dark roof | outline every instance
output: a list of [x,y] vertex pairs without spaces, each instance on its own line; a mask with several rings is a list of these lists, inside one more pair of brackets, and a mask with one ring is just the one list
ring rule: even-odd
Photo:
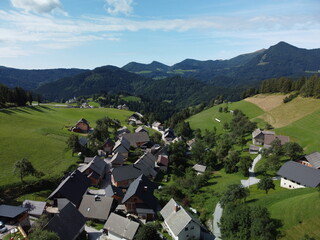
[[88,141],[87,138],[83,137],[80,137],[79,139],[79,143],[81,146],[85,146],[86,145]]
[[90,122],[83,118],[82,118],[76,123],[81,123],[81,122],[86,124],[89,125],[90,123]]
[[130,142],[130,146],[136,147],[138,142],[139,143],[148,142],[150,140],[147,132],[137,132],[133,133],[128,133],[123,135],[123,139],[125,139]]
[[135,167],[133,166],[135,165],[128,165],[119,167],[113,169],[112,173],[113,177],[116,182],[119,182],[132,179],[136,179],[138,176],[142,174],[141,170]]
[[91,219],[107,220],[111,211],[111,209],[113,205],[114,199],[109,197],[101,196],[88,195],[84,195],[81,203],[79,207],[79,211],[81,212],[84,217]]
[[313,152],[313,153],[306,155],[305,154],[305,159],[315,168],[320,168],[320,153],[318,152]]
[[111,213],[111,214],[104,226],[104,229],[107,229],[108,231],[116,234],[119,235],[125,239],[127,239],[132,240],[134,237],[139,227],[139,223],[130,220],[114,213]]
[[153,194],[155,187],[154,183],[149,180],[148,178],[143,175],[140,175],[136,180],[131,183],[122,201],[122,203],[124,203],[133,196],[137,196],[138,197],[147,205],[156,212],[157,210],[158,204],[158,200]]
[[288,179],[296,182],[300,184],[300,185],[304,185],[308,187],[316,187],[320,185],[320,170],[306,166],[296,162],[292,161],[288,161],[281,167],[277,173],[279,175]]
[[46,202],[36,201],[29,200],[25,200],[22,204],[22,207],[27,208],[30,215],[41,216],[44,210],[47,203]]
[[46,226],[45,229],[55,232],[58,234],[61,240],[71,240],[75,239],[83,228],[85,224],[86,220],[82,214],[74,207],[72,203],[69,202],[61,211],[52,218]]
[[70,201],[77,206],[80,204],[82,197],[90,185],[90,180],[79,171],[75,170],[72,174],[62,181],[58,187],[54,190],[48,198],[48,199],[61,198],[66,198]]
[[95,172],[101,176],[105,176],[104,175],[106,171],[106,167],[107,163],[98,156],[95,156],[92,161],[88,164],[90,168],[91,169]]
[[110,138],[106,138],[108,139],[103,143],[103,147],[105,145],[114,145],[115,144],[114,141],[113,142]]
[[118,147],[122,146],[126,149],[129,150],[130,148],[130,142],[126,139],[122,137],[122,138],[118,140],[115,144],[114,149],[113,147],[113,151],[117,149]]
[[20,206],[2,205],[0,205],[0,217],[13,218],[14,218],[23,213],[24,212],[25,212],[29,209]]
[[125,160],[123,156],[124,155],[119,154],[119,152],[118,152],[111,158],[110,163],[118,165],[122,165],[123,164]]
[[117,196],[121,198],[123,198],[124,194],[122,190],[121,189],[121,188],[116,187],[111,184],[110,185],[109,184],[105,190],[105,195],[108,197]]
[[146,132],[148,131],[141,126],[139,126],[135,131],[135,133],[142,132]]

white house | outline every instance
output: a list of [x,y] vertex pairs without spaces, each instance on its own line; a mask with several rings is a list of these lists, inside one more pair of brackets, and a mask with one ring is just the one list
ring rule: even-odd
[[187,240],[192,238],[196,240],[200,239],[201,233],[201,225],[197,219],[196,219],[181,206],[173,199],[171,199],[160,212],[160,213],[164,219],[163,227],[165,228],[167,232],[171,235],[173,239],[178,240]]

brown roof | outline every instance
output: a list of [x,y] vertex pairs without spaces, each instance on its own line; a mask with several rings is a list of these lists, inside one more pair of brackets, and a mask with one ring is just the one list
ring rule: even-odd
[[289,138],[288,136],[278,135],[265,135],[264,140],[264,144],[267,145],[271,145],[271,144],[274,140],[279,139],[281,141],[281,145],[283,145],[291,140]]

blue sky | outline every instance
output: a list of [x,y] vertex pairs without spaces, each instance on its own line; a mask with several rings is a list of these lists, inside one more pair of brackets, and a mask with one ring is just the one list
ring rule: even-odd
[[131,61],[149,63],[154,60],[170,65],[181,61],[187,58],[202,60],[228,59],[243,53],[251,52],[274,45],[280,41],[285,41],[293,45],[304,48],[320,48],[320,0],[183,0],[34,0],[0,0],[0,65],[10,67],[30,69],[57,68],[87,68],[92,69],[99,66],[108,65],[122,66]]

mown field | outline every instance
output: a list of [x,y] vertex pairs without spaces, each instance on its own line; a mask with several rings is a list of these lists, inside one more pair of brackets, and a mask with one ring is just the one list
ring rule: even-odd
[[[81,118],[86,118],[94,128],[96,120],[106,116],[120,120],[124,124],[132,112],[123,110],[99,108],[95,109],[63,108],[55,108],[47,106],[37,106],[33,107],[29,107],[1,110],[0,113],[0,129],[1,133],[0,144],[0,161],[1,167],[0,182],[0,186],[21,181],[13,172],[13,166],[16,161],[25,157],[29,159],[33,164],[35,168],[43,172],[48,176],[60,175],[64,171],[68,169],[68,167],[76,162],[77,158],[71,156],[71,152],[66,150],[66,141],[71,132],[68,131],[68,127],[72,126]],[[28,177],[27,180],[34,177]]]

